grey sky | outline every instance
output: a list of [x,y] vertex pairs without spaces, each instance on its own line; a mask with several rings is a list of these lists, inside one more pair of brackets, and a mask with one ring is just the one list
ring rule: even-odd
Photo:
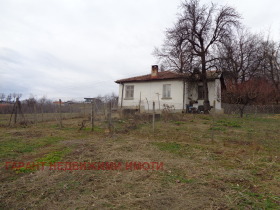
[[[25,99],[31,94],[37,97],[46,96],[53,99],[60,98],[64,100],[73,99],[79,100],[85,97],[92,97],[118,91],[118,86],[113,82],[117,79],[149,73],[151,65],[156,63],[156,59],[151,55],[154,47],[162,45],[164,38],[164,30],[169,27],[175,22],[180,0],[144,0],[140,1],[130,0],[10,0],[0,0],[0,93],[23,93]],[[270,32],[275,40],[279,40],[280,34],[280,16],[279,12],[280,4],[279,0],[268,0],[264,1],[242,0],[221,1],[217,0],[212,2],[234,6],[243,17],[243,23],[254,32]],[[202,4],[212,1],[203,0]]]

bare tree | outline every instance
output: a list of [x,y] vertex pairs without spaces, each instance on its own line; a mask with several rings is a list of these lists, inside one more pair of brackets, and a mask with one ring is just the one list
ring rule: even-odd
[[3,102],[5,98],[6,97],[4,93],[0,93],[0,98],[1,102]]
[[280,99],[280,44],[270,40],[269,41],[269,37],[267,40],[263,42],[263,57],[264,59],[262,63],[262,69],[267,78],[270,80],[274,87],[275,91],[274,98],[277,104],[279,103]]
[[13,99],[13,102],[17,101],[16,100],[16,98],[19,98],[19,100],[22,96],[22,94],[18,93],[15,93],[11,94],[11,95]]
[[8,94],[6,97],[6,101],[9,103],[13,102],[12,101],[12,94]]
[[[181,6],[182,10],[174,27],[167,31],[167,42],[165,42],[161,51],[156,51],[155,54],[160,58],[171,60],[169,58],[176,58],[178,66],[177,71],[182,72],[191,71],[195,68],[199,67],[200,71],[200,76],[203,83],[204,95],[204,107],[205,111],[209,110],[210,106],[207,82],[207,71],[215,68],[215,62],[218,58],[215,52],[216,48],[220,45],[223,40],[231,37],[232,28],[240,25],[239,23],[240,15],[236,12],[234,8],[227,6],[219,6],[215,4],[207,5],[200,5],[198,0],[190,0],[188,1],[184,1]],[[163,56],[160,52],[164,52]]]
[[218,50],[219,60],[218,64],[220,70],[221,69],[227,79],[231,79],[235,85],[244,82],[249,79],[257,75],[261,76],[261,72],[259,72],[260,67],[263,60],[262,51],[262,37],[258,35],[254,35],[242,29],[238,30],[236,36],[232,36],[232,38],[223,40],[222,44]]
[[182,73],[189,69],[192,64],[191,59],[192,61],[192,54],[188,52],[192,51],[191,50],[190,44],[189,46],[187,42],[186,44],[184,33],[181,32],[183,31],[172,30],[174,29],[170,29],[166,31],[166,39],[164,42],[163,46],[160,48],[155,48],[153,54],[158,58],[161,63],[161,69],[165,69],[167,66],[169,70],[178,71],[176,72]]

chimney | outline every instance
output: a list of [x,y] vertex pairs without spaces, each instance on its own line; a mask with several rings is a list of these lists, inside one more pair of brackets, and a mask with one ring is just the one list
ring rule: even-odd
[[158,76],[158,65],[152,65],[151,76],[151,78],[157,78]]

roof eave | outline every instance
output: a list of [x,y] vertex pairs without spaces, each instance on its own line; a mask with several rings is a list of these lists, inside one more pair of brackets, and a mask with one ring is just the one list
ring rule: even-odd
[[157,81],[172,80],[184,80],[184,78],[179,78],[180,77],[176,78],[171,78],[155,79],[154,77],[154,79],[138,80],[131,80],[127,81],[123,80],[119,80],[115,81],[115,83],[122,84],[122,83],[126,83],[141,82],[153,82]]

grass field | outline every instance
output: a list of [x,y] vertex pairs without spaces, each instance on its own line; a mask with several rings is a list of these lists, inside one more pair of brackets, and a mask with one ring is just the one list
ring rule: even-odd
[[[200,115],[175,115],[161,121],[157,121],[155,127],[155,133],[153,133],[151,123],[140,118],[116,120],[114,124],[114,134],[110,134],[104,122],[96,123],[95,131],[91,132],[89,127],[79,132],[79,125],[83,119],[74,119],[64,120],[62,129],[57,125],[57,121],[34,124],[23,127],[0,127],[1,190],[0,201],[0,209],[60,209],[64,208],[71,209],[280,209],[280,115],[248,116],[242,119],[237,117],[225,115],[220,116]],[[47,167],[56,162],[112,162],[116,163],[139,162],[158,162],[163,163],[163,167],[158,170],[128,170],[124,167],[114,170],[51,170]],[[45,170],[40,170],[30,167],[11,168],[11,164],[6,170],[6,162],[46,162]]]

